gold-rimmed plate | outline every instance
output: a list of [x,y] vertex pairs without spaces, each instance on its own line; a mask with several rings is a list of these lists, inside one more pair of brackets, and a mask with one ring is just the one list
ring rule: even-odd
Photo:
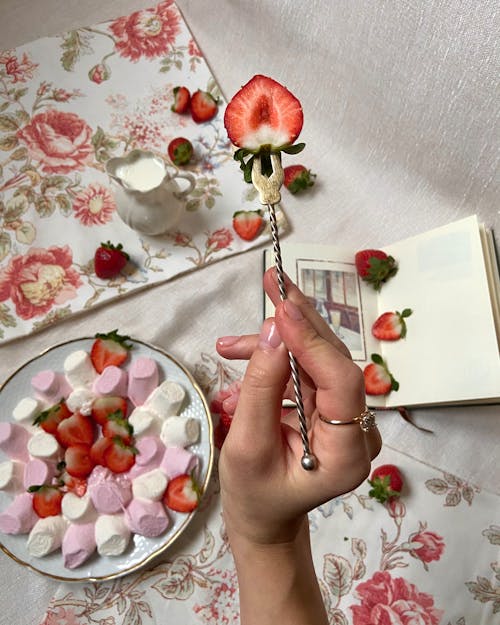
[[[165,533],[156,538],[147,538],[133,533],[128,549],[119,557],[101,557],[96,553],[81,566],[73,570],[65,568],[60,549],[42,558],[31,557],[27,549],[27,535],[12,535],[0,534],[0,547],[3,552],[19,563],[28,567],[41,574],[63,581],[103,581],[128,574],[142,567],[168,548],[185,532],[197,510],[189,514],[169,512],[171,523]],[[208,404],[200,388],[190,373],[175,359],[161,348],[131,338],[132,348],[130,359],[140,356],[147,356],[157,361],[161,381],[167,378],[183,386],[187,396],[181,415],[198,419],[201,427],[199,441],[188,449],[198,455],[199,463],[197,477],[202,493],[206,490],[210,478],[214,457],[213,430]],[[72,352],[82,349],[89,352],[94,338],[80,338],[53,346],[27,362],[8,378],[0,389],[0,421],[11,421],[14,408],[22,398],[33,396],[31,381],[35,374],[42,370],[62,371],[65,358]],[[0,490],[0,510],[4,510],[13,498],[12,494]],[[0,450],[0,459],[4,461],[5,457]]]

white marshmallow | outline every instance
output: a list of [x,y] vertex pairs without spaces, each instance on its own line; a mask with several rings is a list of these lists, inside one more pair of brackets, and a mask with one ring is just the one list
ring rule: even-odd
[[67,379],[73,388],[86,387],[91,387],[98,374],[94,368],[92,362],[88,353],[83,350],[77,350],[67,356],[64,362],[64,370]]
[[87,523],[95,520],[97,513],[88,493],[79,498],[75,493],[69,492],[62,497],[62,514],[67,520],[72,522]]
[[11,460],[6,460],[0,464],[0,490],[12,493],[20,489],[22,482],[22,477],[24,469],[24,464],[22,463]]
[[32,426],[35,419],[42,410],[42,402],[30,397],[22,398],[15,407],[12,414],[15,421],[26,427]]
[[29,453],[33,458],[50,459],[56,459],[60,455],[61,449],[57,441],[53,435],[43,431],[32,436],[28,442],[27,447]]
[[171,416],[166,419],[161,429],[160,438],[167,448],[169,446],[186,447],[198,441],[200,433],[200,422],[195,418],[175,416]]
[[143,407],[138,407],[133,410],[129,417],[129,423],[133,426],[135,436],[158,436],[160,433],[162,423],[158,416]]
[[68,525],[66,520],[61,515],[56,516],[51,516],[39,519],[29,534],[27,545],[28,552],[35,557],[42,557],[54,551],[60,547],[62,543],[63,537]]
[[89,416],[92,411],[92,405],[96,395],[91,390],[84,387],[78,387],[73,390],[66,399],[66,404],[71,412],[79,412],[83,415]]
[[122,554],[126,549],[131,537],[131,532],[125,522],[123,514],[105,515],[98,516],[95,526],[95,535],[98,553],[102,556],[117,556]]
[[132,490],[134,498],[139,498],[157,501],[162,497],[168,484],[168,480],[165,474],[158,468],[150,471],[139,476],[132,481]]
[[186,394],[184,388],[179,384],[172,381],[166,380],[159,385],[151,394],[145,402],[145,407],[164,419],[169,416],[178,414]]

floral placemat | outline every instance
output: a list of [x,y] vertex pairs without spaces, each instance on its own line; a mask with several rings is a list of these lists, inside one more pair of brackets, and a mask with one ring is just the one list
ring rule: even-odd
[[[28,334],[69,315],[137,289],[246,250],[269,239],[268,227],[254,242],[243,242],[232,228],[232,214],[238,210],[259,208],[252,187],[243,182],[223,125],[224,102],[215,81],[197,45],[173,0],[166,0],[155,6],[96,26],[77,29],[57,37],[45,38],[0,54],[0,343]],[[139,236],[119,219],[110,182],[103,168],[107,159],[138,147],[151,150],[166,158],[168,142],[180,135],[192,141],[196,155],[187,168],[197,178],[194,190],[186,197],[181,218],[174,231],[158,237]],[[180,115],[171,111],[173,87],[184,85],[193,93],[198,89],[211,92],[220,102],[216,118],[197,125],[189,114]],[[100,241],[121,242],[132,260],[118,278],[106,282],[96,277],[93,268],[93,255]]]
[[[374,464],[393,463],[399,467],[406,482],[400,498],[390,505],[379,504],[367,495],[370,487],[366,481],[354,491],[324,504],[309,514],[315,564],[330,623],[336,625],[472,625],[494,622],[500,612],[499,548],[500,530],[498,523],[499,498],[445,471],[422,463],[386,445]],[[239,625],[237,579],[221,516],[218,481],[216,474],[190,529],[155,565],[126,577],[97,584],[61,584],[48,607],[40,625],[153,625],[157,623],[181,623],[185,625]],[[194,373],[208,395],[237,378],[239,374],[208,354],[202,354]]]

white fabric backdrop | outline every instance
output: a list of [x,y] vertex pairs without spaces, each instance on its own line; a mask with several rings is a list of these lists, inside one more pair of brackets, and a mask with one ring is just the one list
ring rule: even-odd
[[[493,0],[414,0],[388,1],[276,0],[178,0],[178,4],[227,98],[256,73],[265,73],[286,84],[302,101],[306,121],[301,138],[308,145],[299,159],[319,175],[317,185],[307,197],[286,197],[285,208],[293,227],[289,240],[361,246],[379,246],[475,213],[500,236],[498,159],[499,131],[498,115],[499,25],[498,3]],[[188,366],[200,351],[212,352],[216,335],[256,331],[261,320],[260,294],[261,250],[254,250],[232,260],[205,267],[202,290],[199,271],[76,318],[0,348],[0,376],[2,380],[33,354],[66,338],[87,335],[111,326],[116,318],[127,333],[163,346]],[[391,412],[379,418],[385,441],[403,451],[499,493],[498,438],[500,431],[499,406],[423,410],[412,413],[416,422],[435,431],[433,435],[424,435]],[[115,17],[154,4],[154,0],[37,0],[0,0],[0,48],[5,49],[41,37]],[[3,594],[18,600],[2,602],[1,624],[37,623],[53,591],[54,584],[2,559]]]

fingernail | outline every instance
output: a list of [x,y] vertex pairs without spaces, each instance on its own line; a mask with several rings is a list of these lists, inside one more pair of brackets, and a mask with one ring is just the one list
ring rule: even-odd
[[260,343],[265,349],[266,347],[277,348],[281,344],[282,340],[279,334],[275,323],[273,319],[269,319],[264,322],[260,335]]
[[293,320],[298,321],[304,319],[303,315],[301,311],[291,300],[288,299],[284,301],[284,309],[287,315]]
[[228,347],[233,345],[240,340],[240,336],[224,336],[217,339],[217,344],[222,347]]

